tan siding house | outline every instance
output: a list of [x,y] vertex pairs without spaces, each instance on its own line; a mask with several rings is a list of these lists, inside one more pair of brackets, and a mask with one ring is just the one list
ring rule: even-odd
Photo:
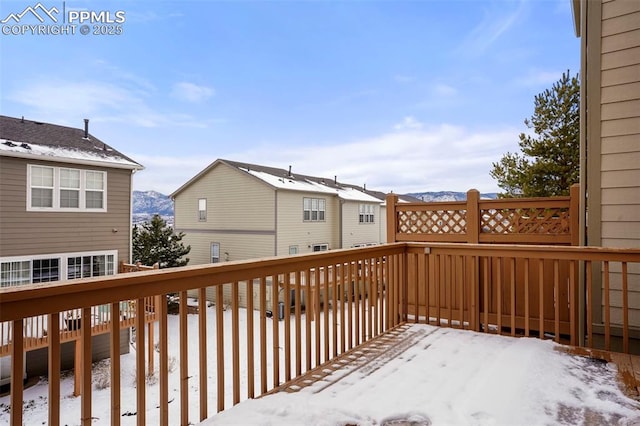
[[[336,180],[295,174],[287,170],[225,160],[217,160],[170,195],[175,204],[175,230],[186,233],[183,242],[191,246],[190,264],[199,264],[294,254],[381,243],[386,229],[380,223],[381,217],[380,210],[385,196],[376,196],[361,188],[340,183]],[[240,293],[241,303],[245,303],[246,295],[241,287]],[[229,289],[225,288],[225,297],[229,297]],[[271,301],[271,293],[269,289],[267,297]],[[367,214],[362,217],[360,209]],[[368,222],[360,223],[361,218]]]
[[[573,4],[576,32],[581,39],[581,182],[583,194],[583,230],[582,243],[593,246],[640,248],[640,1],[625,0],[601,1],[574,0]],[[630,313],[630,322],[640,328],[640,290],[630,294],[630,300],[639,307]],[[620,301],[620,283],[614,281],[611,299]],[[640,271],[635,271],[630,288],[640,289]],[[614,319],[620,320],[620,309],[615,309],[612,313]],[[594,297],[602,298],[602,292],[598,287]]]
[[132,174],[143,167],[88,133],[88,120],[84,130],[15,118],[0,116],[0,283],[2,287],[41,282],[60,281],[89,276],[116,274],[118,262],[130,260]]

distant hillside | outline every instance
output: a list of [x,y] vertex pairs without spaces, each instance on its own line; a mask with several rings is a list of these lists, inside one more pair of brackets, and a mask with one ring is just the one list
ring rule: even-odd
[[164,219],[172,225],[174,213],[173,202],[168,196],[155,191],[133,191],[133,222],[135,223],[144,222],[156,214],[160,215]]
[[[406,194],[427,202],[452,201],[466,201],[466,192],[442,191],[436,192],[428,192],[412,193]],[[497,193],[481,193],[480,197],[484,199],[497,199]]]

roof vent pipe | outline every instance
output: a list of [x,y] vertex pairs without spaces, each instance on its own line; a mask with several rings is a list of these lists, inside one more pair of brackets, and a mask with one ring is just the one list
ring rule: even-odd
[[90,120],[85,118],[84,121],[84,139],[88,139],[89,121]]
[[288,176],[290,177],[292,174],[292,167],[293,166],[289,165],[289,169]]
[[363,188],[366,192],[366,182],[363,186]]
[[334,184],[337,184],[337,175],[334,175]]

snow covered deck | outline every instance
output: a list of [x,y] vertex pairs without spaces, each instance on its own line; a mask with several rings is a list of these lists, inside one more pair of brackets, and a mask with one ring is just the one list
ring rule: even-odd
[[[640,405],[637,386],[640,382],[640,357],[618,354],[613,354],[616,363],[574,354],[571,348],[545,340],[507,337],[419,324],[403,324],[341,355],[337,358],[284,385],[279,391],[258,399],[246,401],[205,421],[203,425],[224,424],[404,425],[436,425],[467,424],[486,425],[587,424],[591,425],[636,424],[640,421]],[[598,352],[591,355],[612,358],[610,353]],[[626,375],[626,388],[620,379]]]

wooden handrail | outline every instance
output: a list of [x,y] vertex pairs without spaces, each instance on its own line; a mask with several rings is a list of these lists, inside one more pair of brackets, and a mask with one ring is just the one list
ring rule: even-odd
[[[578,343],[578,296],[582,287],[578,282],[580,268],[586,268],[586,292],[600,291],[594,271],[604,271],[606,301],[611,301],[601,316],[595,306],[586,304],[587,346],[630,351],[633,338],[640,338],[640,325],[630,312],[639,310],[628,293],[639,286],[640,250],[594,247],[436,243],[410,242],[308,254],[147,271],[54,284],[13,287],[0,290],[0,325],[8,323],[17,334],[8,354],[21,361],[29,329],[25,318],[47,314],[54,334],[59,328],[60,312],[80,308],[86,317],[94,306],[109,306],[111,310],[120,310],[120,301],[135,300],[135,326],[140,339],[151,335],[152,327],[145,327],[144,320],[153,316],[159,321],[157,338],[160,364],[160,422],[190,422],[188,406],[200,403],[200,421],[210,416],[206,395],[188,399],[190,370],[187,366],[187,294],[200,297],[197,323],[201,328],[196,335],[201,349],[230,348],[227,354],[219,350],[209,358],[201,352],[197,369],[202,375],[200,392],[217,392],[217,410],[223,410],[231,403],[279,389],[282,376],[287,382],[405,321],[517,336],[535,336],[573,344]],[[178,417],[169,419],[169,399],[168,374],[168,328],[166,294],[178,292],[180,301],[179,327],[181,338],[170,342],[180,346],[180,379]],[[158,405],[145,395],[145,362],[153,353],[140,348],[136,355],[137,410],[146,410],[145,404]],[[60,368],[50,364],[50,404],[50,422],[55,423],[59,413],[59,376],[51,369]],[[91,338],[81,330],[79,352],[82,372],[89,378]],[[22,361],[13,363],[11,401],[22,401]],[[84,377],[81,390],[83,420],[92,418],[90,382]],[[253,326],[253,313],[239,313],[241,298],[250,296],[261,325]],[[112,386],[111,417],[120,418],[120,386]],[[215,329],[206,329],[208,312],[203,297],[215,300]],[[49,347],[52,364],[60,361],[60,342]],[[232,395],[225,396],[225,368],[231,369]],[[255,379],[243,381],[239,373],[241,368],[255,369]],[[244,350],[261,355],[247,358],[247,367],[239,365],[239,354]],[[118,344],[118,327],[110,327],[110,343]],[[111,365],[111,375],[120,377],[120,362]],[[12,419],[21,419],[20,404],[16,402]],[[206,386],[206,377],[217,376],[217,386]],[[223,312],[232,309],[228,324]],[[609,293],[623,292],[622,297],[609,297]],[[274,319],[266,323],[268,310]],[[246,330],[239,327],[245,317]],[[231,333],[223,331],[230,325]]]

